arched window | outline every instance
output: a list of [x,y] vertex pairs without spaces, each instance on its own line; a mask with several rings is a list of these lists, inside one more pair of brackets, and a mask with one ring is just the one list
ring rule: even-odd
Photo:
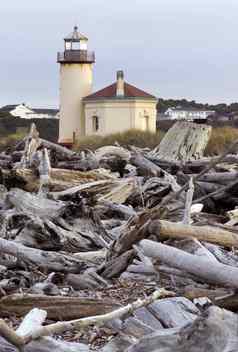
[[98,116],[94,115],[92,118],[92,120],[93,132],[97,132],[99,129],[99,120]]

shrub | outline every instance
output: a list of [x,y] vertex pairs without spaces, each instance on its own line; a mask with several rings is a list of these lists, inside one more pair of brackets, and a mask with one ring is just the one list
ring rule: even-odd
[[5,137],[1,137],[0,140],[0,152],[2,151],[6,151],[6,149],[13,147],[17,142],[21,140],[25,137],[25,133],[17,132],[19,133],[10,134]]
[[238,130],[237,128],[227,127],[223,127],[219,128],[213,128],[211,137],[205,151],[205,154],[209,156],[216,155],[218,155],[222,153],[228,148],[230,144],[236,140],[238,140]]
[[145,131],[135,130],[130,130],[125,132],[112,134],[105,136],[98,136],[96,135],[87,137],[83,137],[78,140],[74,148],[76,150],[80,150],[89,149],[94,150],[102,146],[115,144],[116,141],[122,146],[128,147],[126,146],[132,145],[144,148],[145,147],[153,148],[159,144],[164,134],[163,132],[159,132],[155,133]]

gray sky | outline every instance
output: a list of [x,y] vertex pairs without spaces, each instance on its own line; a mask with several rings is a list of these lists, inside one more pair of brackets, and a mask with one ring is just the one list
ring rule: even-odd
[[1,84],[0,105],[13,103],[26,102],[35,107],[58,106],[58,67],[56,63],[56,52],[63,49],[63,37],[70,32],[74,25],[78,24],[81,32],[89,37],[89,45],[96,53],[96,64],[94,70],[94,90],[101,88],[115,80],[115,70],[124,69],[127,81],[160,97],[167,98],[186,98],[204,102],[216,103],[238,101],[238,42],[237,38],[238,12],[238,0],[68,0],[7,0],[0,3],[0,72]]

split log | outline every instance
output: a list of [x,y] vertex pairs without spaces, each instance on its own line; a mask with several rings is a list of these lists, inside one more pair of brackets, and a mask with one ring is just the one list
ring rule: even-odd
[[229,287],[238,288],[238,269],[233,267],[216,262],[204,257],[193,255],[173,247],[152,241],[148,240],[142,240],[139,245],[146,255],[155,258],[172,267],[179,269],[184,270],[198,277],[204,281],[207,282]]
[[93,182],[85,183],[81,184],[81,185],[66,189],[64,191],[56,192],[51,192],[50,194],[55,200],[62,199],[69,199],[69,200],[75,195],[78,193],[83,192],[87,192],[88,194],[93,196],[99,194],[97,195],[102,195],[105,193],[109,193],[114,186],[118,185],[118,181],[116,180],[99,180]]
[[13,189],[7,193],[6,200],[7,203],[15,208],[17,212],[20,212],[32,215],[41,217],[48,218],[58,217],[62,211],[66,203],[61,202],[57,202],[49,199],[40,197],[24,191],[20,189]]
[[136,186],[134,178],[130,178],[132,179],[121,180],[123,181],[118,182],[118,184],[113,187],[111,191],[106,194],[103,195],[98,198],[98,201],[110,201],[115,203],[120,204],[124,203],[134,191],[136,188]]
[[[92,182],[100,180],[110,180],[114,179],[107,173],[99,170],[90,171],[86,172],[67,170],[61,169],[51,169],[50,175],[49,186],[49,191],[62,191],[85,183]],[[14,170],[1,170],[0,183],[4,184],[7,188],[20,187],[29,192],[38,192],[40,188],[40,182],[39,178],[32,170],[28,169],[16,169]]]

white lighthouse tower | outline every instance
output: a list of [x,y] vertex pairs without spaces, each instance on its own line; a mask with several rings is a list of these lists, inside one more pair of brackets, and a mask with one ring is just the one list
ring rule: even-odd
[[70,146],[78,137],[85,135],[85,121],[84,110],[82,100],[84,97],[92,93],[93,65],[95,61],[95,56],[94,52],[89,52],[87,49],[87,45],[88,39],[78,31],[78,27],[74,27],[74,31],[64,39],[65,43],[65,51],[58,53],[57,63],[60,63],[60,112],[59,135],[59,143]]

